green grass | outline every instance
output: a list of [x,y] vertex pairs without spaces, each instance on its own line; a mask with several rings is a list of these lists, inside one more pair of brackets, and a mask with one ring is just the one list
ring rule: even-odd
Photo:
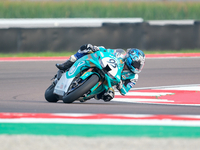
[[[43,52],[35,53],[31,52],[21,53],[0,53],[0,57],[48,57],[63,56],[71,56],[71,55],[76,53],[76,51],[72,52]],[[157,51],[144,51],[145,54],[158,54],[173,53],[200,53],[200,49],[195,49],[193,50],[173,50]]]
[[152,20],[175,19],[200,19],[200,2],[122,2],[116,2],[102,1],[104,2],[96,1],[84,1],[80,2],[70,1],[28,1],[0,1],[0,18],[89,18],[113,18],[140,17],[146,20]]

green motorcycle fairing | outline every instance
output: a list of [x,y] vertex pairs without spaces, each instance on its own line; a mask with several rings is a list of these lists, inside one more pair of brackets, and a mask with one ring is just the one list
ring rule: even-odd
[[[88,54],[82,57],[76,61],[70,69],[70,70],[65,73],[67,79],[74,79],[80,72],[84,72],[79,78],[83,80],[87,79],[89,77],[94,74],[98,75],[100,79],[98,83],[91,89],[89,93],[84,99],[87,99],[106,90],[107,90],[113,86],[118,84],[121,80],[121,75],[124,65],[124,59],[125,58],[116,56],[116,51],[113,49],[109,49],[101,48],[100,46],[100,51],[98,51],[94,53]],[[98,70],[102,71],[103,69],[104,76],[102,76],[102,74],[98,72],[96,72],[94,68],[98,68]]]

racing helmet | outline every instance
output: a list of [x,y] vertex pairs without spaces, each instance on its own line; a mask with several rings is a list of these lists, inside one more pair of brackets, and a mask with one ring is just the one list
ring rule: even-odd
[[127,51],[126,59],[125,63],[130,71],[136,74],[139,73],[140,73],[144,66],[145,62],[145,55],[141,50],[134,48],[131,48],[127,49]]

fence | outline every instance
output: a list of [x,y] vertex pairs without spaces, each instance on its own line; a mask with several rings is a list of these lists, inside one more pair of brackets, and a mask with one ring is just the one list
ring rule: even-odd
[[136,47],[143,50],[169,50],[192,49],[196,49],[200,48],[200,22],[191,20],[192,21],[186,21],[185,23],[180,21],[173,21],[173,23],[169,21],[161,21],[157,22],[155,21],[143,22],[142,20],[138,20],[135,22],[111,22],[107,23],[103,21],[101,25],[93,26],[80,26],[76,27],[63,25],[54,23],[53,26],[26,27],[14,26],[8,27],[10,26],[0,28],[0,52],[29,52],[52,51],[76,51],[82,44],[89,43],[96,45],[102,45],[108,48],[125,48]]

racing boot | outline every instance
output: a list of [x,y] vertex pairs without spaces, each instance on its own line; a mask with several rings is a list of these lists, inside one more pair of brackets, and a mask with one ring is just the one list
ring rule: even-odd
[[68,59],[70,60],[68,60],[62,64],[56,64],[56,67],[59,69],[57,73],[54,78],[53,84],[56,85],[58,81],[61,77],[64,72],[69,69],[70,69],[70,68],[75,62],[77,60],[75,56],[74,55],[70,55],[72,56]]
[[105,92],[105,89],[104,91],[94,96],[95,99],[98,100],[102,99],[103,96]]
[[56,64],[56,67],[60,70],[65,71],[69,69],[70,69],[70,68],[75,62],[77,60],[75,56],[73,55],[70,56],[72,57],[68,58],[70,59],[65,62],[61,64]]
[[102,99],[106,102],[108,102],[114,98],[115,94],[114,89],[113,88],[109,88],[107,92],[106,91],[102,97]]

